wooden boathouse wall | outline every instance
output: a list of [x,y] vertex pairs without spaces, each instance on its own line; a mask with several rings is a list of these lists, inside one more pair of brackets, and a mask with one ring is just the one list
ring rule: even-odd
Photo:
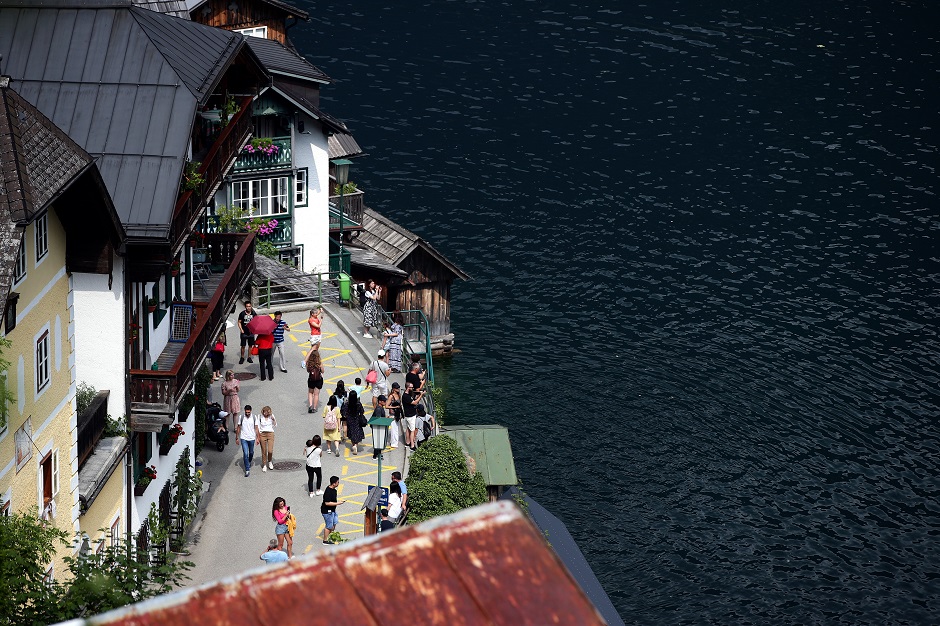
[[191,14],[191,19],[199,23],[228,30],[233,30],[264,26],[268,28],[268,39],[275,40],[287,46],[287,34],[285,24],[285,19],[292,14],[260,1],[243,0],[236,2],[229,0],[211,0],[196,8]]

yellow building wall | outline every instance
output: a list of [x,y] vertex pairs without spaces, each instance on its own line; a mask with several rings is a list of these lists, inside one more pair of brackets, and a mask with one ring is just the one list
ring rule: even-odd
[[[13,345],[3,353],[10,365],[6,372],[7,388],[15,399],[6,406],[7,426],[0,438],[0,493],[13,511],[24,512],[42,508],[41,460],[48,450],[56,451],[58,458],[58,491],[53,498],[56,511],[53,523],[71,535],[77,530],[78,498],[76,424],[74,408],[74,361],[70,336],[70,314],[69,279],[65,269],[65,233],[53,210],[46,213],[48,251],[40,261],[36,259],[36,222],[28,224],[22,244],[26,246],[26,276],[11,289],[18,294],[16,325],[6,337]],[[36,385],[37,337],[47,330],[49,339],[49,381],[39,392]],[[31,457],[17,469],[15,433],[28,419],[32,433]],[[63,550],[54,563],[54,575],[58,578],[65,570],[61,559],[69,550]]]
[[120,522],[119,526],[120,536],[123,536],[126,521],[123,516],[123,496],[124,466],[122,462],[115,470],[90,507],[80,518],[81,531],[89,537],[92,550],[96,549],[98,540],[103,539],[108,543],[110,528],[117,518]]

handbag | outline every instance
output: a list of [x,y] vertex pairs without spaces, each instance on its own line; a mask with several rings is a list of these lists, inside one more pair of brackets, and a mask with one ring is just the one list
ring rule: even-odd
[[358,422],[360,427],[363,428],[368,425],[368,421],[364,415],[364,412],[360,404],[359,411]]
[[376,369],[370,369],[365,378],[366,382],[373,385],[377,382],[377,377],[378,375]]
[[214,347],[214,350],[218,352],[224,352],[224,348],[225,348],[224,344],[221,342],[217,342]]

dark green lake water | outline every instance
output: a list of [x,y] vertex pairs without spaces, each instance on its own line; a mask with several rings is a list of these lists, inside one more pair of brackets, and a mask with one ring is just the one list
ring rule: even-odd
[[938,213],[937,188],[938,16],[935,3],[702,2],[610,3],[449,1],[409,4],[364,1],[304,3],[315,18],[291,33],[300,50],[337,81],[323,90],[323,109],[346,119],[369,156],[357,161],[350,176],[366,190],[367,203],[425,237],[474,277],[454,287],[453,324],[461,354],[437,366],[451,393],[450,409],[455,421],[508,425],[525,490],[565,521],[623,618],[629,623],[929,623],[940,615],[940,429],[938,425]]

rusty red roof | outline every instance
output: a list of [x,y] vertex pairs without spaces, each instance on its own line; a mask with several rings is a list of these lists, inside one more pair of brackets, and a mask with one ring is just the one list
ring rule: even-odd
[[229,579],[177,592],[71,624],[118,625],[195,624],[206,626],[221,624],[258,625],[323,625],[478,624],[532,625],[561,624],[605,624],[602,618],[541,535],[514,503],[500,502],[479,506],[389,533],[368,537],[313,555],[299,557],[280,566],[266,566]]

